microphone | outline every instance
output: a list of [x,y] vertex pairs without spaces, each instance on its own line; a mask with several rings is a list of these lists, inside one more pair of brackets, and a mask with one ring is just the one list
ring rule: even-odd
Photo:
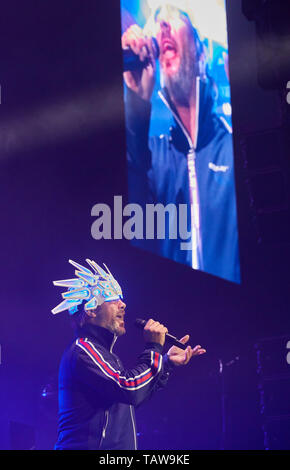
[[[176,346],[184,350],[188,347],[184,344],[180,342],[177,338],[172,335],[168,333],[166,333],[165,336],[168,343]],[[134,323],[134,325],[138,328],[143,329],[147,322],[146,320],[137,318]]]
[[[150,57],[148,57],[142,62],[137,54],[136,55],[130,47],[125,47],[127,48],[122,49],[123,53],[123,71],[139,71],[146,67],[150,62]],[[152,42],[153,54],[155,59],[158,59],[159,55],[159,47],[156,38],[153,37],[151,38]]]

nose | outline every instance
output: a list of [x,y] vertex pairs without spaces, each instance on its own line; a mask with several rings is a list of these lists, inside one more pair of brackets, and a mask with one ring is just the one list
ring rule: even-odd
[[126,306],[125,302],[122,302],[124,301],[120,299],[119,301],[119,305],[122,310],[125,310]]
[[160,26],[161,28],[166,29],[170,28],[170,26],[169,22],[164,19],[162,21],[161,19]]
[[170,22],[171,16],[170,12],[171,10],[169,6],[163,5],[160,9],[156,18],[157,23],[158,22],[161,29],[170,29]]
[[170,32],[171,28],[170,24],[167,20],[163,19],[161,21],[160,19],[159,25],[159,29],[162,35],[163,34],[168,34]]

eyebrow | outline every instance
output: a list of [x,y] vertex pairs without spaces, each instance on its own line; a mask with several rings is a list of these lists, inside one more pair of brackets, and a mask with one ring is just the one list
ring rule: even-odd
[[158,14],[159,15],[161,8],[160,6],[159,9],[158,7],[154,15],[154,21],[158,20],[157,19]]
[[[173,11],[178,13],[179,18],[185,21],[190,21],[188,14],[180,9],[176,7],[174,7],[170,9],[171,13]],[[159,15],[161,11],[161,7],[158,7],[154,15],[154,21],[156,22],[158,19],[158,15]]]

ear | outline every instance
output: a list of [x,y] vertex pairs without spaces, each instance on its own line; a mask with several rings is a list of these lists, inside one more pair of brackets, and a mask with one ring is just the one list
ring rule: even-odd
[[90,310],[86,310],[85,312],[87,316],[91,318],[95,318],[96,316],[96,310],[92,309],[88,309]]

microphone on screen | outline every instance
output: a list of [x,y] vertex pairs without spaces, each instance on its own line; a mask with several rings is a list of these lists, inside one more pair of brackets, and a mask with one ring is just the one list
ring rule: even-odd
[[[186,345],[182,343],[174,336],[168,333],[165,334],[166,340],[169,344],[174,345],[184,350],[187,348],[187,345]],[[144,329],[145,326],[147,322],[147,320],[137,318],[134,323],[137,328]]]
[[[150,63],[150,59],[149,57],[147,58],[143,61],[141,61],[138,55],[134,53],[132,49],[129,47],[125,47],[127,48],[122,49],[123,53],[123,71],[136,71],[141,70],[146,67]],[[152,37],[151,39],[152,41],[152,45],[153,53],[155,60],[158,59],[159,55],[159,47],[156,38]]]

